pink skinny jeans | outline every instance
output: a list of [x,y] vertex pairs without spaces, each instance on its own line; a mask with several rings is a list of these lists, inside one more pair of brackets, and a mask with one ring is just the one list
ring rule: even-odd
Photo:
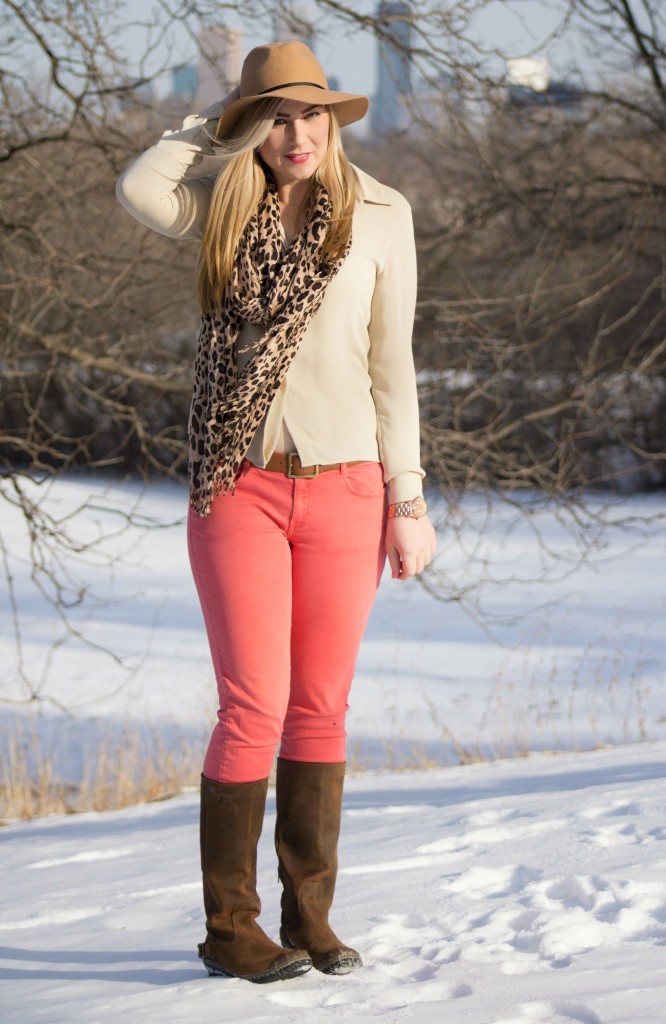
[[345,714],[358,651],[384,565],[385,498],[381,465],[370,462],[326,472],[313,479],[291,480],[278,473],[258,469],[245,462],[233,494],[216,497],[209,517],[201,518],[190,510],[188,528],[190,561],[204,617],[217,681],[219,700],[218,719],[204,761],[203,774],[211,780],[228,783],[251,782],[268,776],[279,743],[280,757],[295,761],[337,763],[345,760]]

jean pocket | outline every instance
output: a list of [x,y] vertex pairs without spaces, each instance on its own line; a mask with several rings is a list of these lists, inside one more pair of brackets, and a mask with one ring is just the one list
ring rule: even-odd
[[341,471],[348,491],[356,497],[369,498],[376,498],[382,495],[384,491],[383,469],[380,463],[370,461],[359,463],[355,465],[342,464]]

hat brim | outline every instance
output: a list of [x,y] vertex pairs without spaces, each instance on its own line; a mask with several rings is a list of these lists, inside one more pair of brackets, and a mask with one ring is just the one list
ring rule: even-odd
[[241,98],[230,104],[219,118],[215,137],[220,138],[232,129],[244,111],[248,107],[261,100],[275,98],[296,100],[300,102],[316,105],[333,106],[340,126],[343,127],[362,119],[368,111],[369,101],[365,96],[344,93],[315,86],[296,84],[282,87],[262,94]]

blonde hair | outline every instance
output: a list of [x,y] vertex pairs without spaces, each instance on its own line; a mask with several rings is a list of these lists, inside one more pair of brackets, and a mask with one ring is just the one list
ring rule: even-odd
[[[237,248],[243,232],[265,193],[266,187],[265,166],[258,153],[259,148],[267,138],[283,100],[273,98],[258,101],[245,110],[229,135],[213,140],[214,149],[227,159],[215,182],[197,261],[197,294],[202,313],[211,312],[220,306],[231,274]],[[343,151],[338,121],[333,109],[328,107],[330,120],[328,148],[322,162],[313,175],[313,180],[324,186],[329,193],[332,209],[331,218],[321,252],[323,258],[332,259],[342,253],[347,246],[351,232],[353,210],[358,194],[357,178]]]

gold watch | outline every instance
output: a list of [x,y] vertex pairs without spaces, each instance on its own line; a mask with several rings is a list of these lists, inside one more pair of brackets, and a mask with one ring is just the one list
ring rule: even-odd
[[419,519],[425,515],[427,510],[427,506],[423,497],[419,495],[413,499],[389,504],[388,509],[388,518],[409,517]]

